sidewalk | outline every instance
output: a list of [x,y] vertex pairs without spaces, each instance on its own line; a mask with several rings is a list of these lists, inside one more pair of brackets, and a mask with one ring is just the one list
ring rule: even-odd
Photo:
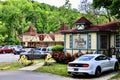
[[43,62],[33,65],[21,68],[22,69],[18,69],[21,70],[31,71],[35,70],[40,67],[44,65],[44,62]]

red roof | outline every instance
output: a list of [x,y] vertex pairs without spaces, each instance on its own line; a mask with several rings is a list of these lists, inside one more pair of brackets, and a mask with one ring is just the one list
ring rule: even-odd
[[119,29],[118,25],[119,21],[114,21],[112,22],[101,24],[98,25],[90,28],[87,30],[97,30],[108,31],[115,30]]
[[84,17],[82,17],[75,22],[74,21],[74,25],[76,23],[84,23],[88,25],[92,24],[89,20]]
[[55,35],[52,33],[50,33],[49,35],[53,41],[54,39],[55,41]]
[[96,25],[89,25],[89,27],[83,30],[76,30],[76,27],[75,27],[71,29],[62,31],[63,32],[82,32],[86,31],[84,32],[91,31],[115,31],[119,29],[118,23],[120,23],[120,21],[114,21],[112,22],[107,23]]
[[56,33],[60,33],[61,31],[68,30],[69,29],[64,23],[58,30]]
[[28,30],[23,34],[26,35],[37,35],[37,33],[33,28],[31,25]]

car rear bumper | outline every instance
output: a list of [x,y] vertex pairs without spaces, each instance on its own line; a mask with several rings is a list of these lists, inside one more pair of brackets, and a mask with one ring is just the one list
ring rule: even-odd
[[85,68],[87,69],[77,68],[68,68],[68,72],[69,74],[73,74],[77,75],[84,74],[95,75],[95,70],[89,69]]

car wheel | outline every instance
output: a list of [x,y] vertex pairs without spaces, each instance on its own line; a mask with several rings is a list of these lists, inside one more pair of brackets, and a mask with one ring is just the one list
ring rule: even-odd
[[4,50],[3,54],[7,53],[5,52]]
[[97,67],[95,72],[95,76],[98,77],[101,75],[101,68],[99,67]]
[[118,71],[119,69],[119,64],[116,62],[114,66],[114,71]]

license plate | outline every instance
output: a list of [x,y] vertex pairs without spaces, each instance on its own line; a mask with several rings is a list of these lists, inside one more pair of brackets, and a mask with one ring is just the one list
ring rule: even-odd
[[78,71],[78,68],[74,68],[74,71]]

